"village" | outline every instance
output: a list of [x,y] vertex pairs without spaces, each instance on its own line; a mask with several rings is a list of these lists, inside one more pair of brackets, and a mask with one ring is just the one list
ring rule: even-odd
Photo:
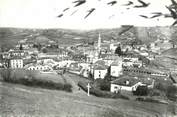
[[[78,90],[82,89],[86,89],[85,91],[89,93],[88,90],[93,87],[97,89],[105,91],[116,94],[120,94],[125,95],[129,98],[138,99],[137,96],[149,96],[150,93],[154,100],[167,101],[167,96],[164,96],[164,92],[159,88],[163,83],[166,86],[176,84],[176,69],[165,69],[160,67],[162,66],[155,67],[154,63],[150,62],[156,58],[160,57],[162,52],[169,49],[176,48],[176,45],[174,45],[167,39],[158,39],[148,45],[139,43],[136,41],[127,43],[123,43],[118,41],[112,40],[108,41],[102,40],[102,36],[99,32],[97,42],[87,43],[81,43],[69,46],[58,45],[55,41],[48,39],[44,36],[37,36],[36,39],[40,42],[35,42],[30,39],[26,38],[18,42],[16,46],[7,51],[1,53],[1,69],[14,69],[12,70],[21,69],[27,71],[37,71],[41,74],[46,74],[63,75],[68,73],[75,74],[80,77],[87,80],[84,85],[85,86],[81,85],[77,82],[80,87]],[[174,95],[172,98],[175,99]]]

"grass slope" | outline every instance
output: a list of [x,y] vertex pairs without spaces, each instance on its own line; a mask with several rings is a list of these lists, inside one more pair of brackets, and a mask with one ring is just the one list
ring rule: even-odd
[[81,95],[76,94],[78,93],[68,93],[60,91],[35,88],[28,87],[20,85],[4,83],[0,83],[1,92],[0,95],[1,99],[0,101],[1,105],[0,106],[0,111],[1,115],[7,116],[11,115],[16,116],[24,115],[29,116],[27,115],[38,116],[49,116],[72,117],[126,117],[146,117],[150,116],[153,117],[162,116],[168,115],[167,110],[167,106],[165,105],[159,104],[155,104],[143,102],[130,101],[118,99],[115,100],[111,99],[98,98],[93,96]]

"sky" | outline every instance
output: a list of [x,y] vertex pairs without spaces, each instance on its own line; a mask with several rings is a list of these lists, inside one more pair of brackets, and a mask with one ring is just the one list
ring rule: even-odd
[[[165,5],[170,5],[172,1],[168,0],[145,0],[143,1],[152,3],[146,8],[133,8],[133,6],[127,7],[122,5],[128,3],[128,0],[117,0],[117,4],[111,6],[106,4],[113,0],[89,0],[84,4],[78,7],[73,7],[74,5],[73,0],[0,0],[0,27],[5,27],[28,28],[54,28],[77,29],[83,29],[85,30],[103,28],[116,28],[122,25],[148,26],[162,26],[171,25],[174,20],[170,18],[165,18],[161,17],[153,19],[146,19],[139,16],[139,15],[143,15],[152,16],[151,12],[157,12],[170,13],[165,7]],[[90,8],[96,8],[96,10],[88,17],[85,20],[84,18]],[[63,17],[59,18],[57,16],[63,12],[63,9],[67,8],[67,7],[71,8],[65,12]],[[136,0],[131,0],[137,5],[140,3]],[[131,8],[128,11],[127,8]],[[71,15],[74,11],[75,13]]]

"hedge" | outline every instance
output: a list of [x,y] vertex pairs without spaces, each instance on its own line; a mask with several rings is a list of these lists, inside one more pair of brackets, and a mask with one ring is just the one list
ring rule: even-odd
[[[68,92],[72,92],[72,88],[71,84],[65,83],[66,84],[60,83],[58,83],[51,81],[44,80],[40,79],[36,79],[32,77],[22,78],[20,78],[10,77],[10,75],[6,75],[6,72],[4,77],[3,77],[3,81],[11,83],[24,84],[22,85],[31,86],[45,88],[50,89],[63,90]],[[1,75],[3,76],[3,74]]]

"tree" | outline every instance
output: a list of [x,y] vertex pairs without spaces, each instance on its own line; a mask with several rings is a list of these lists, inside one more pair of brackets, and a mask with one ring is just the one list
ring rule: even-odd
[[42,51],[43,53],[47,53],[48,52],[46,48],[43,48]]
[[118,46],[115,51],[115,54],[118,54],[118,56],[121,56],[122,54],[121,48],[122,47]]
[[93,86],[98,89],[106,91],[110,91],[110,82],[104,79],[96,79]]
[[134,95],[143,96],[147,96],[148,94],[148,87],[146,86],[138,86],[136,90],[136,91],[133,92]]
[[170,86],[168,86],[167,89],[166,94],[168,98],[169,99],[173,101],[177,101],[177,87],[172,85]]
[[23,50],[23,47],[21,43],[19,49],[22,50]]
[[7,82],[12,80],[11,77],[12,77],[11,74],[11,69],[5,69],[1,70],[0,74],[5,82],[6,80]]

